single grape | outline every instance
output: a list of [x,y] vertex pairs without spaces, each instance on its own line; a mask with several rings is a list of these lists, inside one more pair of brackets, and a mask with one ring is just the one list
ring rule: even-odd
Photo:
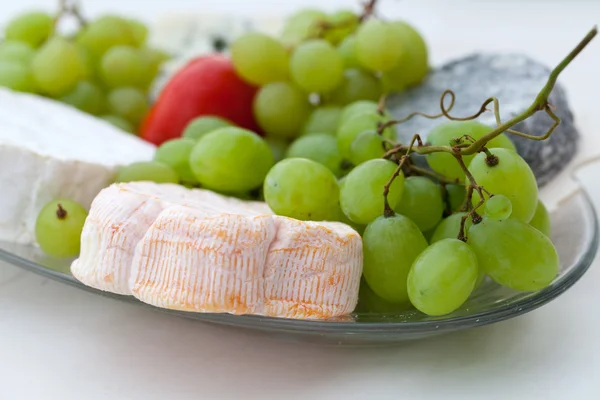
[[373,159],[382,158],[385,152],[383,145],[383,137],[375,131],[365,131],[356,136],[350,147],[349,158],[353,165],[359,165],[369,160]]
[[50,202],[45,205],[40,212],[36,220],[35,231],[36,240],[42,250],[47,254],[55,257],[68,258],[78,255],[80,250],[80,239],[84,224],[87,217],[87,212],[85,208],[77,202],[66,199],[59,199]]
[[19,63],[25,65],[29,65],[35,55],[35,50],[28,44],[24,42],[7,40],[0,43],[0,61],[6,61]]
[[360,24],[360,20],[358,15],[352,11],[348,10],[340,10],[327,17],[325,23],[329,26],[323,32],[323,38],[332,44],[337,45],[349,35],[355,31]]
[[[457,239],[460,230],[460,226],[462,217],[467,214],[464,212],[460,212],[451,215],[443,219],[437,226],[433,234],[430,239],[430,243],[432,244],[444,239],[452,238]],[[472,219],[467,217],[465,224],[465,235],[467,235],[469,230],[470,226],[472,226]]]
[[[468,135],[477,140],[494,129],[490,126],[474,121],[449,121],[436,126],[429,133],[426,140],[432,145],[448,146],[453,139]],[[464,180],[465,175],[456,160],[451,154],[439,152],[427,155],[427,162],[433,170],[449,178],[454,179]],[[488,142],[487,148],[505,148],[515,151],[514,145],[506,135],[502,134]],[[468,166],[475,155],[463,156],[464,163]],[[464,141],[464,143],[469,143],[469,141]]]
[[326,105],[315,108],[308,117],[302,129],[302,135],[305,135],[315,133],[327,133],[335,137],[341,113],[341,108],[334,105]]
[[128,19],[127,22],[129,26],[131,32],[133,44],[137,47],[144,45],[147,39],[149,31],[147,26],[143,22],[133,19]]
[[[530,167],[516,152],[502,148],[494,148],[489,151],[498,158],[498,164],[494,166],[486,165],[486,153],[479,153],[470,163],[469,170],[478,184],[482,186],[493,194],[506,196],[512,204],[512,216],[525,222],[530,222],[536,210],[538,199],[538,189],[535,177]],[[477,205],[480,199],[479,195],[475,190],[472,199],[472,204]]]
[[154,158],[154,160],[170,166],[178,175],[181,181],[194,184],[197,180],[190,167],[190,155],[197,141],[187,138],[178,138],[169,140],[160,145],[156,151]]
[[447,184],[446,188],[449,204],[450,202],[450,209],[454,212],[459,211],[465,201],[466,195],[466,190],[464,185],[460,184]]
[[412,304],[423,313],[433,316],[448,314],[459,308],[468,298],[474,289],[479,275],[478,261],[475,254],[468,244],[456,239],[444,239],[428,247],[416,258],[409,272],[407,281],[408,295]]
[[273,82],[284,81],[288,79],[288,55],[283,45],[278,41],[265,34],[259,33],[248,33],[235,40],[231,45],[231,55],[232,61],[237,73],[245,80],[252,84],[260,86]]
[[398,30],[394,28],[392,24],[375,19],[371,19],[361,24],[356,33],[356,39],[355,46],[357,58],[363,67],[376,71],[386,71],[395,67],[400,60],[405,50],[402,36]]
[[143,92],[136,88],[126,87],[111,90],[107,98],[108,108],[111,113],[118,115],[126,119],[136,127],[145,115],[148,109],[148,102]]
[[438,184],[429,179],[424,177],[415,176],[406,178],[404,185],[404,191],[402,196],[395,208],[396,211],[408,217],[418,226],[421,231],[426,231],[435,227],[441,220],[444,209],[444,204],[441,189]]
[[406,303],[409,299],[407,289],[407,279],[411,266],[419,254],[427,248],[427,242],[418,228],[409,218],[396,214],[395,216],[389,217],[380,216],[367,226],[363,235],[363,274],[368,284],[375,294],[389,302],[398,303]]
[[104,115],[100,117],[100,118],[108,122],[114,126],[126,132],[130,133],[134,133],[135,130],[132,124],[127,120],[120,116],[114,115]]
[[207,133],[198,140],[190,156],[190,166],[198,181],[206,188],[222,192],[242,192],[254,189],[261,185],[267,173],[274,163],[273,156],[269,147],[263,139],[251,131],[235,127],[225,127]]
[[344,122],[353,117],[364,112],[378,112],[379,107],[377,102],[368,100],[360,100],[347,105],[343,108],[340,116],[339,123],[338,127]]
[[420,34],[411,26],[403,21],[395,21],[390,23],[391,27],[401,35],[405,51],[401,57],[397,65],[391,69],[383,73],[381,78],[384,89],[388,92],[396,92],[421,83],[427,74],[429,70],[427,45]]
[[282,41],[286,47],[293,47],[311,37],[317,37],[321,26],[327,19],[327,15],[323,12],[319,10],[309,9],[305,9],[297,12],[286,19],[283,31],[281,37]]
[[231,122],[223,118],[215,116],[201,116],[194,119],[188,123],[183,132],[182,136],[188,138],[192,139],[197,140],[206,134],[220,128],[232,126],[234,125]]
[[77,37],[77,43],[86,48],[90,53],[93,58],[98,60],[103,56],[106,51],[115,46],[124,45],[135,45],[136,41],[129,22],[122,18],[115,16],[108,15],[91,22],[81,31]]
[[392,303],[376,295],[374,291],[370,288],[364,279],[362,279],[359,290],[359,300],[355,311],[356,313],[375,314],[390,314],[399,313],[410,310],[412,306],[410,302]]
[[[383,214],[384,210],[384,197],[383,195],[384,187],[388,182],[396,169],[397,165],[390,161],[382,159],[376,159],[365,162],[353,169],[346,177],[340,192],[340,203],[342,210],[353,222],[361,224],[368,224],[379,216]],[[397,203],[403,194],[404,182],[404,177],[402,173],[393,181],[388,194],[388,202],[392,208]]]
[[279,162],[270,170],[265,179],[263,188],[265,200],[271,209],[277,214],[301,220],[335,220],[339,196],[339,188],[335,177],[331,171],[324,166],[314,161],[303,158],[290,158]]
[[545,206],[540,199],[538,201],[535,212],[533,218],[529,221],[529,225],[535,228],[544,234],[548,237],[552,236],[551,235],[551,223],[550,216]]
[[509,198],[501,194],[493,196],[486,201],[485,206],[485,214],[488,218],[502,220],[510,217],[512,210],[512,204]]
[[260,126],[268,135],[281,138],[294,138],[298,135],[302,126],[310,112],[310,106],[304,93],[296,87],[289,83],[285,82],[275,82],[262,87],[259,91],[254,99],[253,106],[254,114]]
[[147,47],[143,47],[138,49],[138,53],[143,61],[144,63],[144,71],[143,76],[139,78],[140,87],[145,88],[150,88],[159,72],[162,64],[169,59],[169,55],[163,51],[155,48]]
[[143,87],[145,75],[145,69],[146,65],[144,60],[136,48],[129,46],[115,46],[106,51],[101,60],[100,73],[104,83],[108,86],[114,88],[129,86],[139,87]]
[[81,110],[90,114],[97,115],[103,112],[106,106],[104,94],[100,88],[94,84],[88,81],[79,81],[73,90],[60,97],[59,100],[67,104],[69,104]]
[[76,46],[65,39],[55,36],[50,39],[38,50],[31,63],[31,71],[36,82],[37,87],[43,92],[54,97],[59,96],[68,92],[74,88],[79,80],[84,76],[85,70],[85,66],[78,50]]
[[[337,135],[338,145],[340,152],[344,158],[349,158],[351,149],[352,142],[363,132],[376,130],[380,124],[385,122],[389,119],[376,112],[362,112],[351,117],[341,124],[338,130]],[[382,137],[389,139],[393,139],[395,136],[395,127],[388,127],[383,132]]]
[[484,218],[482,222],[469,228],[468,242],[476,253],[480,265],[491,278],[499,284],[515,290],[534,291],[542,289],[551,283],[558,274],[559,266],[559,259],[556,250],[548,237],[539,231],[521,220],[514,218],[499,220]]
[[358,60],[356,56],[355,45],[356,39],[354,35],[350,35],[343,40],[338,46],[337,49],[343,60],[345,68],[360,68],[362,67]]
[[337,87],[341,82],[343,78],[343,60],[337,51],[331,44],[324,40],[319,39],[315,39],[304,42],[297,46],[291,55],[290,60],[290,71],[293,80],[300,88],[309,93],[326,93],[331,91]]
[[46,41],[50,36],[54,30],[54,18],[48,14],[43,12],[29,12],[18,16],[10,21],[6,27],[4,33],[4,38],[7,40],[13,40],[25,42],[36,48]]
[[265,138],[265,140],[271,150],[272,154],[273,154],[274,162],[278,162],[286,157],[286,153],[288,149],[288,141],[284,140],[272,138]]
[[331,94],[326,97],[328,102],[336,104],[345,105],[356,101],[363,100],[377,101],[383,93],[380,81],[372,74],[360,69],[347,69],[344,73],[344,78],[340,84]]
[[22,63],[7,61],[0,61],[0,86],[9,88],[16,91],[25,92],[35,92],[35,83],[28,67]]
[[148,181],[158,183],[179,183],[180,179],[176,172],[169,166],[161,162],[155,161],[148,161],[146,162],[137,162],[121,167],[118,171],[115,181],[116,182]]
[[323,133],[321,134],[314,134],[301,137],[295,140],[290,146],[287,151],[286,158],[306,158],[317,162],[328,168],[336,176],[342,175],[342,158],[338,150],[336,137]]

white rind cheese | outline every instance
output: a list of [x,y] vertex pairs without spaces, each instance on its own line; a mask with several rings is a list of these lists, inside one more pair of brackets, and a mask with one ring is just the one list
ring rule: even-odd
[[130,134],[123,132],[104,121],[84,113],[70,106],[35,95],[20,93],[0,88],[0,223],[0,241],[28,244],[35,243],[34,228],[38,213],[45,204],[57,198],[68,198],[79,202],[87,209],[98,192],[113,182],[118,167],[137,161],[151,160],[156,147]]
[[80,258],[73,263],[71,270],[74,276],[88,286],[120,294],[131,294],[143,302],[164,308],[195,312],[211,312],[261,315],[292,318],[322,319],[345,315],[353,311],[358,300],[358,292],[362,270],[362,244],[359,234],[346,225],[334,222],[308,222],[274,215],[264,203],[243,201],[222,196],[206,190],[189,190],[173,185],[139,182],[124,184],[116,184],[102,191],[94,201],[83,231]]

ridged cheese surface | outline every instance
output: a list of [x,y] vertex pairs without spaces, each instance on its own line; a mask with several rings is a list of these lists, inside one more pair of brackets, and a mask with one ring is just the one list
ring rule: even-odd
[[322,319],[349,314],[356,305],[362,266],[362,243],[359,235],[347,225],[330,222],[307,222],[273,215],[265,203],[240,201],[203,190],[188,190],[179,186],[138,183],[113,185],[101,192],[94,201],[84,228],[80,258],[72,264],[72,273],[85,284],[99,289],[122,294],[132,294],[142,301],[163,308],[197,312],[217,312],[237,314],[251,314],[282,317]]

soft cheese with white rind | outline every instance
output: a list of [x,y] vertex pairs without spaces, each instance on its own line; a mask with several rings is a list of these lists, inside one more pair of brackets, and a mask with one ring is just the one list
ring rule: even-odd
[[35,242],[34,227],[38,213],[45,204],[57,198],[68,198],[83,204],[87,209],[99,191],[113,182],[118,167],[132,162],[150,160],[153,156],[156,147],[130,134],[121,131],[104,121],[84,113],[72,107],[53,100],[30,94],[19,93],[0,87],[0,192],[2,196],[0,203],[0,241],[30,244]]
[[204,190],[145,183],[115,184],[99,193],[93,204],[83,232],[81,257],[73,263],[72,273],[85,284],[100,289],[123,294],[131,293],[141,301],[164,308],[196,312],[212,312],[320,319],[346,315],[356,307],[362,266],[362,243],[359,235],[347,225],[333,222],[307,222],[274,215],[264,203],[243,201],[226,197]]

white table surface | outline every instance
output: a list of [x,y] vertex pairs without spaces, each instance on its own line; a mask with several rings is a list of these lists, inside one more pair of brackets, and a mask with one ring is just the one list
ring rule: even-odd
[[[585,277],[559,299],[530,314],[498,324],[390,348],[361,349],[329,348],[280,342],[273,339],[176,318],[133,305],[93,295],[0,263],[0,399],[157,399],[328,398],[361,399],[370,397],[388,399],[600,399],[600,291],[596,288],[600,278],[600,261],[596,261]],[[407,18],[420,28],[429,39],[434,64],[475,49],[527,51],[549,65],[559,60],[600,17],[600,4],[596,1],[424,1],[382,1],[383,14]],[[86,0],[88,15],[110,10],[132,12],[150,21],[165,11],[197,10],[278,14],[292,10],[302,3],[320,4],[328,10],[353,1],[293,1],[175,0],[153,1]],[[585,134],[597,134],[593,123],[598,121],[598,102],[591,97],[599,92],[600,39],[565,72],[562,81],[566,85],[580,125]],[[22,0],[18,2],[0,2],[0,19],[5,19],[19,10],[36,6],[51,8],[53,0]],[[600,206],[600,188],[593,169],[584,180]]]

